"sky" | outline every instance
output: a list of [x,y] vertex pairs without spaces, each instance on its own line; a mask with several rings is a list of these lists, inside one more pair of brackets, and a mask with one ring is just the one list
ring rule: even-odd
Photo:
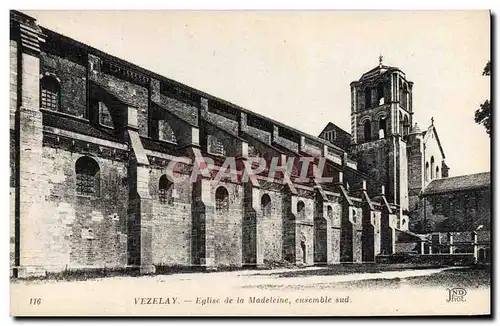
[[414,120],[422,130],[428,127],[432,116],[450,168],[450,176],[490,171],[490,140],[483,127],[474,123],[474,112],[490,95],[490,80],[481,73],[490,56],[490,19],[488,11],[423,11],[417,12],[379,11],[375,12],[363,11],[350,12],[340,11],[211,11],[23,11],[37,19],[39,24],[53,30],[152,71],[274,119],[313,135],[318,135],[330,120],[350,133],[350,83],[378,64],[379,55],[383,55],[383,64],[399,67],[414,84],[413,91]]

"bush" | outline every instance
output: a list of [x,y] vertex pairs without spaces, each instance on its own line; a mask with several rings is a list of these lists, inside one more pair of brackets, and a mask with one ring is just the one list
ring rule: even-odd
[[277,261],[273,260],[264,260],[264,269],[295,269],[299,267],[295,265],[286,260],[281,260]]

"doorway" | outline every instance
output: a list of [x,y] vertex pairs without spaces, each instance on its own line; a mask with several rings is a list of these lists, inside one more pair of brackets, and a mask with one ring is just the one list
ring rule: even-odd
[[306,244],[304,241],[301,241],[302,258],[303,265],[307,263],[307,259]]

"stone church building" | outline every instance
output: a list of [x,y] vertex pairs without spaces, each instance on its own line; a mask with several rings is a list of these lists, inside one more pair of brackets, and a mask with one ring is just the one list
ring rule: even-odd
[[[38,275],[71,268],[128,267],[152,274],[157,266],[201,266],[209,269],[221,266],[263,266],[268,262],[285,261],[299,265],[374,262],[377,255],[397,253],[402,238],[418,242],[427,241],[420,234],[437,230],[423,230],[422,225],[432,220],[438,196],[450,196],[446,185],[432,187],[438,192],[426,191],[426,187],[448,176],[449,171],[434,123],[423,132],[413,120],[412,83],[401,69],[380,64],[351,83],[351,130],[347,133],[332,122],[316,137],[110,55],[38,25],[34,18],[13,10],[10,15],[10,39],[11,263],[14,276]],[[173,183],[165,173],[170,161],[177,160],[175,174],[190,175],[198,162],[210,157],[218,170],[226,157],[235,157],[238,165],[252,157],[277,158],[283,163],[289,158],[313,158],[307,167],[309,174],[319,170],[333,180],[324,184],[311,177],[306,183],[298,179],[302,165],[294,166],[290,179],[281,174],[272,179],[263,173],[245,183],[239,178],[216,178],[213,174],[201,176],[192,182]],[[489,209],[468,214],[471,227],[479,219],[489,219]],[[472,177],[470,187],[463,189],[488,198],[489,190],[481,192]],[[489,187],[489,174],[480,181]],[[326,158],[326,163],[319,169],[320,158]],[[471,231],[468,225],[462,229],[446,231]]]

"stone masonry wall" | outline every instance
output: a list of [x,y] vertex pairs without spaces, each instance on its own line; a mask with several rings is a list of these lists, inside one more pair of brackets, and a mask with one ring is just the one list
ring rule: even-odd
[[[295,231],[294,236],[296,240],[295,243],[295,256],[294,263],[304,265],[314,265],[314,222],[315,208],[316,210],[314,199],[302,197],[294,197],[292,199],[292,214],[295,218],[291,227],[295,227]],[[299,200],[304,203],[304,213],[300,214],[297,210]]]
[[262,216],[262,228],[261,239],[257,239],[262,242],[263,250],[263,257],[264,261],[280,261],[283,257],[283,248],[282,244],[283,234],[283,198],[284,194],[280,192],[262,189],[261,188],[260,193],[259,204],[263,195],[266,194],[271,198],[271,209],[270,214],[266,216]]
[[125,163],[93,157],[98,163],[100,167],[100,197],[84,197],[76,194],[75,184],[76,182],[75,161],[83,155],[44,146],[42,167],[51,176],[47,185],[42,227],[39,231],[43,233],[44,250],[46,265],[51,265],[56,271],[67,267],[74,268],[86,266],[124,266],[126,262],[126,215],[128,192],[125,180],[127,176]]
[[330,238],[332,249],[332,263],[340,263],[340,251],[341,247],[340,242],[341,238],[342,208],[341,203],[336,202],[331,205],[333,209],[332,221],[331,222],[331,240]]
[[184,182],[174,183],[172,193],[173,198],[171,203],[164,203],[160,202],[158,194],[159,190],[159,180],[162,175],[166,173],[164,169],[160,169],[156,168],[151,170],[149,181],[149,188],[152,199],[153,207],[152,253],[154,265],[191,265],[191,236],[192,220],[191,216],[192,190],[192,183],[188,181]]
[[10,129],[13,130],[16,128],[14,126],[15,122],[15,113],[17,109],[18,101],[17,97],[18,93],[17,85],[18,79],[18,61],[17,42],[14,40],[10,40],[9,53],[10,62],[9,60],[10,67],[9,72],[10,79],[9,77],[10,111]]
[[355,147],[355,152],[358,158],[358,169],[371,176],[381,183],[386,184],[389,182],[387,174],[388,166],[388,162],[389,147],[388,140],[384,139],[368,143],[360,144]]
[[215,200],[215,192],[219,186],[224,186],[227,190],[229,194],[229,209],[225,211],[223,210],[215,210],[214,222],[215,256],[215,264],[221,266],[240,266],[242,263],[242,231],[243,209],[243,187],[237,184],[218,182],[211,182],[211,194]]
[[67,59],[47,53],[42,55],[40,61],[40,72],[43,76],[47,73],[55,74],[60,80],[60,107],[58,111],[82,118],[88,118],[86,103],[86,89],[87,85],[86,78],[86,67],[85,67]]
[[102,84],[106,85],[113,92],[121,96],[136,107],[137,107],[137,118],[140,136],[148,136],[148,90],[147,88],[109,75],[101,72],[95,72],[92,76],[92,78],[98,80]]

